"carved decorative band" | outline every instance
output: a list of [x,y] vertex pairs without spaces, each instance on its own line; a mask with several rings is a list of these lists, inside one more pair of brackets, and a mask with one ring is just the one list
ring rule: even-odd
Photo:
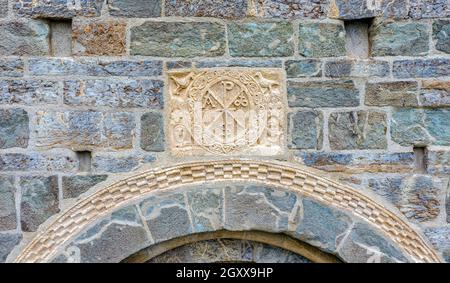
[[102,189],[78,203],[55,220],[52,224],[33,239],[16,258],[14,262],[46,262],[66,243],[86,228],[90,224],[121,206],[155,190],[166,189],[207,181],[225,181],[230,180],[263,182],[271,185],[284,187],[327,204],[336,206],[349,211],[367,221],[377,228],[383,231],[406,252],[418,262],[440,262],[440,258],[433,249],[429,247],[419,234],[404,221],[382,206],[359,192],[347,186],[316,176],[305,170],[288,163],[268,161],[236,160],[225,161],[216,161],[189,163],[161,169],[157,168],[126,179]]

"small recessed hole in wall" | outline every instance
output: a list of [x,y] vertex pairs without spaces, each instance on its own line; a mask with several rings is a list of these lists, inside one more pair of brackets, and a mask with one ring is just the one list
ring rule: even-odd
[[72,34],[72,20],[55,20],[51,19],[53,20],[49,20],[50,32],[50,37],[51,55],[57,57],[66,57],[71,56]]
[[427,168],[426,159],[426,147],[423,147],[417,146],[413,148],[415,160],[415,172],[418,173],[426,173],[426,166]]
[[345,21],[346,39],[346,47],[348,57],[361,58],[368,58],[370,49],[369,42],[369,29],[373,21],[372,17],[367,19],[353,20]]
[[91,163],[92,155],[91,151],[77,151],[76,153],[79,163],[79,171],[82,172],[90,172],[91,170]]

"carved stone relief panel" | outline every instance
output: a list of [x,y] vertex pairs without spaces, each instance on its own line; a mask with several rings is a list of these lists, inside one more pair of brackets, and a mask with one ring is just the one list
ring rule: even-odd
[[169,119],[168,130],[171,152],[177,156],[210,155],[257,155],[270,156],[282,154],[285,148],[286,130],[286,96],[283,81],[283,74],[280,70],[272,69],[249,69],[227,68],[219,69],[176,71],[169,72],[169,93],[168,110]]

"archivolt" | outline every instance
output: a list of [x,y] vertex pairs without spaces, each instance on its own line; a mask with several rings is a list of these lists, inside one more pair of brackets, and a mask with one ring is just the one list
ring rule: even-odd
[[165,190],[191,184],[226,181],[228,180],[260,182],[270,185],[286,188],[325,204],[338,207],[364,219],[376,228],[383,231],[387,236],[416,261],[425,262],[439,262],[440,258],[436,253],[411,226],[395,214],[365,195],[349,187],[313,174],[307,169],[303,169],[296,165],[283,162],[244,160],[223,160],[188,163],[160,169],[154,169],[128,178],[106,187],[84,199],[63,213],[51,224],[37,235],[20,253],[13,261],[18,262],[45,262],[50,260],[60,248],[89,226],[93,222],[108,214],[127,203],[132,202],[156,190]]

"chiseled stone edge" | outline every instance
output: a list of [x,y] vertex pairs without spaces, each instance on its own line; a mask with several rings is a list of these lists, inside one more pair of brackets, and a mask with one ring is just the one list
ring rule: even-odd
[[251,181],[277,187],[283,187],[319,202],[326,206],[330,205],[364,219],[376,230],[382,230],[387,237],[393,240],[397,246],[416,262],[439,262],[443,261],[437,253],[412,226],[389,210],[375,201],[352,188],[318,176],[314,174],[310,170],[285,162],[241,160],[223,160],[182,164],[161,169],[157,168],[133,176],[106,187],[100,190],[78,203],[54,220],[20,251],[16,257],[12,256],[10,260],[17,262],[42,262],[49,261],[59,249],[97,220],[119,208],[140,198],[153,191],[160,189],[166,190],[190,184],[204,183],[208,181],[212,183],[231,180],[238,181]]

